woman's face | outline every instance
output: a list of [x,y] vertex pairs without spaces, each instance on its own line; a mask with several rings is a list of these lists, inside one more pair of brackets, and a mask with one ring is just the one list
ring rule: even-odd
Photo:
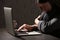
[[47,3],[40,3],[39,2],[38,7],[40,7],[42,11],[46,11],[47,12],[51,10],[52,8],[49,2],[45,2]]

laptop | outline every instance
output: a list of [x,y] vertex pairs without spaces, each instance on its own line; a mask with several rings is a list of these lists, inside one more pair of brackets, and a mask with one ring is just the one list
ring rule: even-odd
[[15,36],[24,36],[28,35],[26,36],[31,35],[38,35],[42,34],[38,31],[32,31],[28,32],[22,31],[19,32],[15,31],[14,26],[13,28],[12,17],[12,8],[8,7],[4,7],[4,10],[5,20],[7,32]]

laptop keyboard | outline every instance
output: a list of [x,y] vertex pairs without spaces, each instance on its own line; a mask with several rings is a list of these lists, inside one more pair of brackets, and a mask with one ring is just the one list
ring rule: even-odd
[[16,34],[19,35],[33,35],[42,34],[40,32],[36,31],[27,32],[25,31],[21,31],[17,32],[16,30]]

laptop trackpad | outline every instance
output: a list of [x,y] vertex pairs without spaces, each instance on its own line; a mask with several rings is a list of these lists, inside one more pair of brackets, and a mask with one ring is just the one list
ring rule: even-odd
[[41,34],[41,33],[36,31],[32,31],[30,32],[25,32],[29,35]]

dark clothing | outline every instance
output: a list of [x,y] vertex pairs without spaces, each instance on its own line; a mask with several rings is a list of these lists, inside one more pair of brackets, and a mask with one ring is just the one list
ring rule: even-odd
[[49,21],[50,20],[53,18],[60,18],[60,13],[59,15],[60,11],[60,7],[58,7],[58,6],[54,4],[53,6],[52,4],[52,9],[49,13],[48,11],[47,13],[49,17]]
[[[56,35],[60,36],[60,30],[59,32],[60,28],[60,7],[56,6],[58,5],[52,4],[52,10],[49,12],[47,12],[49,20],[54,19],[52,18],[57,18],[58,20],[53,24],[49,26],[47,26],[43,29],[44,31],[41,30],[43,33]],[[41,29],[43,27],[38,27]]]
[[44,32],[42,33],[49,34],[55,36],[60,37],[60,20],[58,19],[55,23],[51,25],[44,28]]
[[50,20],[53,18],[57,18],[58,19],[53,25],[49,26],[46,27],[45,30],[46,33],[51,33],[58,32],[55,30],[60,30],[60,7],[58,7],[58,6],[54,4],[52,7],[52,9],[49,13],[48,11],[47,13],[49,17],[49,21]]

